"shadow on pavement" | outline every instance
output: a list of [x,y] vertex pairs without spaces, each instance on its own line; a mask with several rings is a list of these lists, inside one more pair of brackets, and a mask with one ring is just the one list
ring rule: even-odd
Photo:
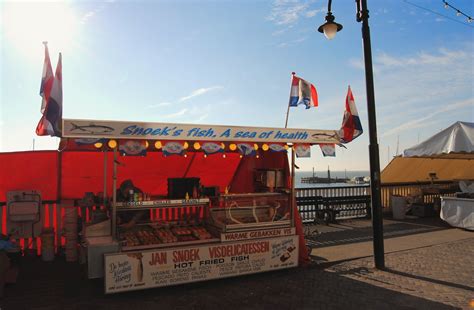
[[[350,221],[346,222],[342,221],[339,223],[327,226],[317,225],[313,225],[314,229],[318,230],[320,234],[315,234],[306,236],[309,246],[319,248],[337,245],[341,245],[361,242],[372,241],[373,233],[370,220],[358,220],[356,224],[365,223],[359,227],[356,225],[352,225]],[[386,220],[384,224],[384,239],[386,239],[436,231],[451,228],[438,218],[424,218],[426,219],[409,220],[409,219],[401,221]]]
[[422,276],[407,273],[388,268],[387,267],[384,271],[401,276],[424,281],[438,284],[455,288],[463,289],[469,291],[473,291],[474,293],[474,286],[468,286],[460,284],[430,278]]
[[[119,309],[135,310],[154,309],[308,309],[441,309],[453,309],[450,306],[350,279],[341,274],[318,268],[296,268],[240,277],[202,282],[191,284],[110,295],[103,295],[103,280],[88,280],[84,278],[78,265],[65,262],[59,258],[54,263],[46,263],[35,257],[24,257],[21,273],[17,283],[6,287],[4,299],[0,301],[1,310],[40,309]],[[361,269],[356,272],[364,273],[369,271]]]

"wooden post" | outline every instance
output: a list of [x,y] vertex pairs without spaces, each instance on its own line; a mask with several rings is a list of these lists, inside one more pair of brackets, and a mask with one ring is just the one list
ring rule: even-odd
[[291,226],[295,228],[295,203],[296,205],[295,198],[295,150],[292,146],[292,151],[291,170],[291,205],[290,203],[291,209]]
[[112,236],[115,240],[116,238],[116,197],[117,174],[117,148],[114,148],[113,159],[113,186],[112,193],[113,197],[112,204],[112,219],[111,223],[112,227],[111,226]]

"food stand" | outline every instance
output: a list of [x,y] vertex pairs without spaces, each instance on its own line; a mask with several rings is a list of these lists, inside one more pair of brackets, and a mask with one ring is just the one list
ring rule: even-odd
[[[112,193],[107,196],[107,156],[104,156],[104,205],[110,195],[109,218],[97,224],[86,226],[83,243],[88,262],[89,277],[105,276],[105,293],[113,293],[235,276],[298,266],[298,262],[307,254],[302,242],[302,229],[295,202],[294,185],[295,149],[300,146],[308,150],[310,145],[321,143],[339,143],[339,137],[336,130],[324,130],[176,124],[64,119],[61,146],[65,148],[74,145],[92,149],[109,150],[113,152]],[[161,164],[178,167],[179,158],[187,157],[185,172],[179,177],[161,174],[146,184],[161,183],[159,189],[142,188],[144,192],[127,201],[117,201],[116,189],[120,178],[118,152],[143,156],[148,152],[161,152]],[[124,230],[119,224],[121,212],[145,212],[150,213],[150,218]],[[221,182],[219,169],[231,171],[231,178],[226,182]],[[289,169],[287,150],[291,150],[291,169]],[[164,177],[167,182],[167,189],[163,187]],[[213,166],[212,160],[220,163]]]

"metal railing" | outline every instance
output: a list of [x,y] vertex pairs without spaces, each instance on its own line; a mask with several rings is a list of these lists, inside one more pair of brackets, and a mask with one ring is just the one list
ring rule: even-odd
[[[322,187],[302,188],[296,188],[296,198],[298,202],[300,197],[315,197],[319,196],[324,197],[340,197],[363,196],[370,195],[370,186],[366,185],[354,185],[352,186]],[[367,211],[366,204],[353,202],[355,203],[349,203],[345,205],[338,206],[338,210],[341,211],[336,214],[336,219],[367,217]],[[303,221],[313,221],[316,219],[321,206],[305,203],[297,206]]]
[[[459,191],[457,182],[451,181],[435,181],[433,182],[428,181],[424,182],[390,183],[381,183],[382,206],[386,209],[390,208],[390,196],[419,196],[423,199],[422,203],[431,204],[442,196],[454,196],[456,191]],[[314,197],[318,196],[325,197],[336,197],[359,196],[370,195],[370,185],[355,185],[353,186],[326,187],[296,188],[296,197]],[[316,214],[317,206],[302,205],[298,207],[302,217],[303,221],[310,221],[316,219]],[[352,212],[350,217],[361,217],[366,216],[364,204],[350,206],[352,209],[360,207],[361,212]],[[346,218],[343,213],[335,218]]]

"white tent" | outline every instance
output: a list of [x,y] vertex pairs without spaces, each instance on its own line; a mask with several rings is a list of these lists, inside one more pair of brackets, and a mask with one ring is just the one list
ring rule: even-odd
[[433,156],[454,153],[474,153],[474,123],[462,122],[458,121],[449,127],[445,129],[421,143],[405,150],[403,156],[406,157],[412,157]]

